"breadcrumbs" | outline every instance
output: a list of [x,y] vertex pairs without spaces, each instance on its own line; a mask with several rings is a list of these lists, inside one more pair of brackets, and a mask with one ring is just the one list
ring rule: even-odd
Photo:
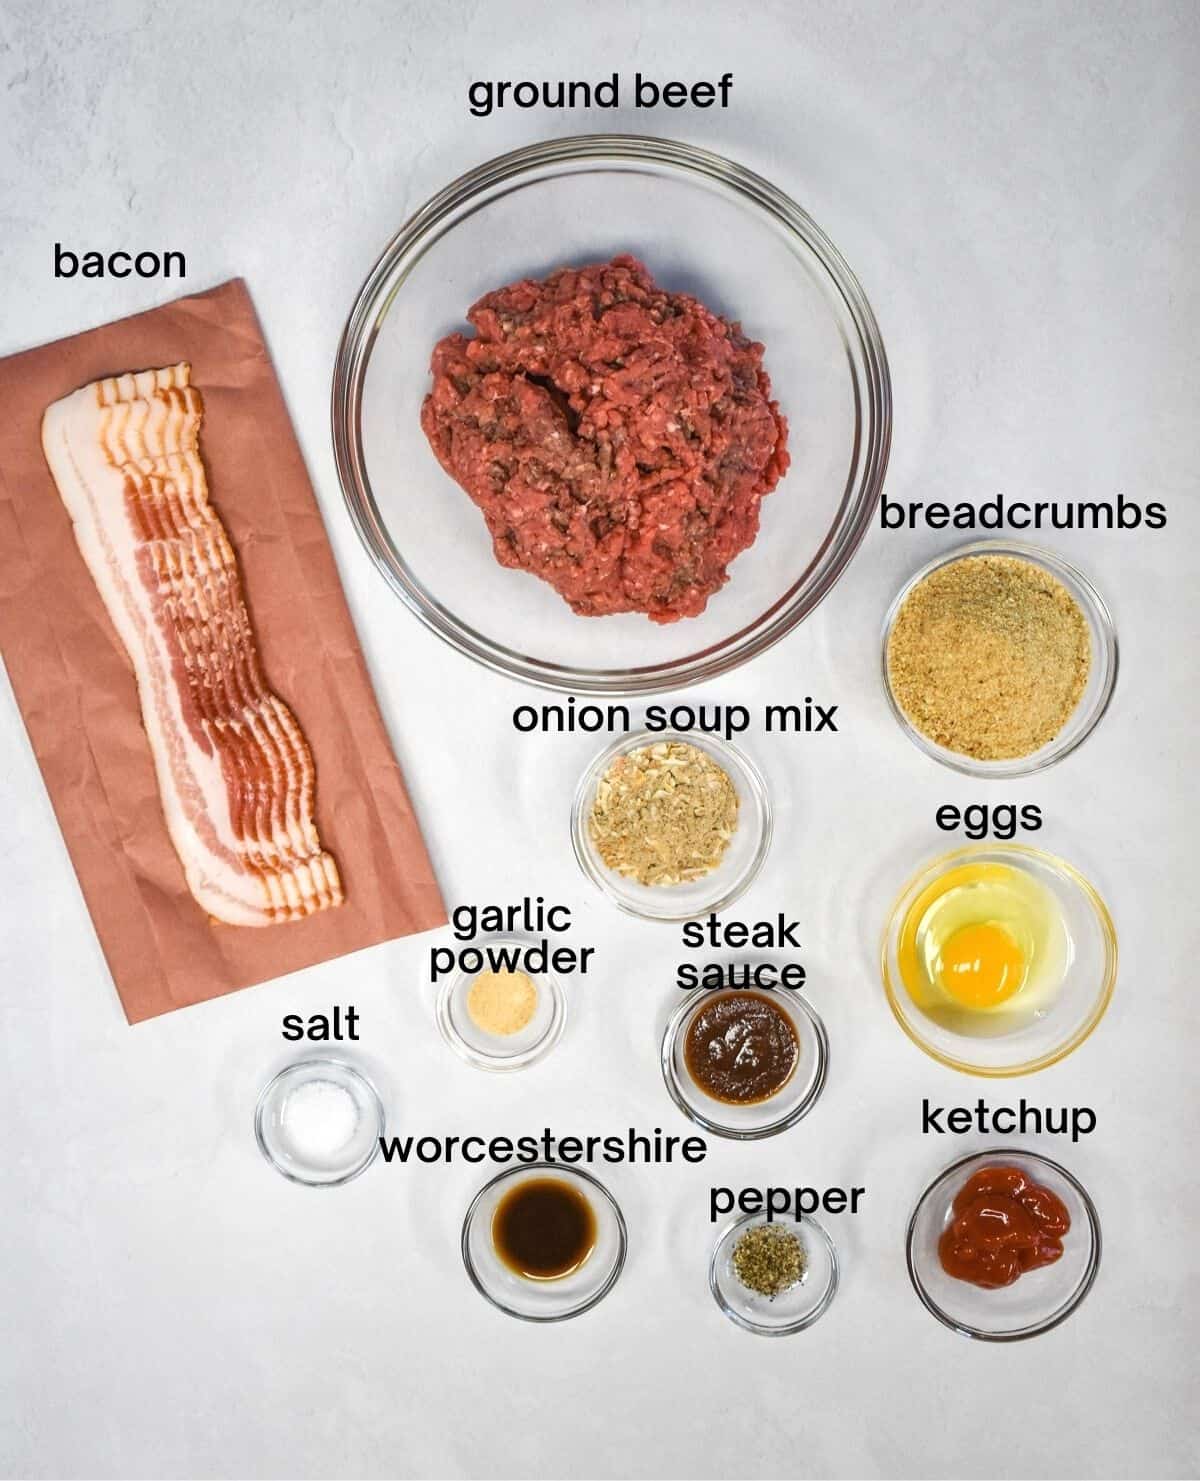
[[1081,608],[1063,584],[1038,564],[1012,556],[968,556],[935,570],[915,587],[898,612],[887,645],[888,676],[894,697],[917,731],[951,751],[985,761],[1018,758],[1034,753],[1062,731],[1085,691],[1091,664],[1089,630]]

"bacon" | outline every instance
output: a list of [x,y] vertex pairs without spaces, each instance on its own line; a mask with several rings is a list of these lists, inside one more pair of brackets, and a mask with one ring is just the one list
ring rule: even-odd
[[186,363],[95,381],[48,407],[42,422],[43,449],[72,522],[77,542],[133,666],[169,833],[194,898],[218,921],[254,926],[294,920],[342,903],[344,896],[335,860],[323,848],[314,823],[315,767],[305,736],[292,712],[267,686],[245,602],[235,553],[210,499],[198,441],[204,406]]

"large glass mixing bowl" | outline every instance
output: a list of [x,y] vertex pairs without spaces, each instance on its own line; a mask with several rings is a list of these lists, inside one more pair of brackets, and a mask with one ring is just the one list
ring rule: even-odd
[[[831,589],[863,537],[878,501],[890,446],[891,392],[886,357],[873,313],[853,273],[825,234],[794,202],[763,178],[708,151],[653,138],[598,134],[540,143],[490,161],[446,187],[411,217],[382,254],[358,295],[339,348],[333,382],[333,436],[339,476],[356,528],[376,564],[404,604],[458,651],[523,681],[574,692],[638,694],[677,688],[716,676],[757,655],[793,629]],[[549,584],[497,564],[482,515],[437,463],[419,423],[433,347],[442,336],[466,327],[466,310],[485,293],[516,280],[610,258],[624,251],[640,257],[664,289],[691,293],[765,344],[764,362],[790,429],[791,469],[764,502],[759,539],[730,566],[730,578],[699,617],[658,626],[641,614],[577,617]]]

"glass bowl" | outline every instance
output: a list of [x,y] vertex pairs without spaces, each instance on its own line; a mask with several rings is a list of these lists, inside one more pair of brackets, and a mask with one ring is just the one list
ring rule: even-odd
[[[1078,1307],[1094,1283],[1101,1259],[1101,1232],[1097,1212],[1086,1190],[1066,1169],[1044,1157],[1010,1148],[967,1156],[945,1169],[923,1193],[911,1217],[907,1234],[907,1265],[913,1287],[926,1309],[942,1323],[965,1336],[995,1342],[1013,1341],[1037,1336],[1060,1324]],[[938,1254],[938,1240],[950,1221],[952,1199],[971,1175],[987,1166],[1014,1165],[1062,1198],[1070,1216],[1071,1228],[1063,1238],[1063,1255],[1056,1263],[1025,1273],[1011,1286],[989,1290],[952,1278],[943,1271]]]
[[[884,477],[891,436],[891,392],[886,357],[873,313],[856,278],[829,239],[796,204],[769,182],[720,156],[683,144],[641,136],[595,135],[544,141],[488,162],[447,186],[412,216],[386,248],[361,289],[342,336],[333,377],[332,418],[336,465],[352,519],[371,557],[406,607],[459,652],[525,682],[574,692],[634,694],[681,687],[722,674],[770,647],[812,611],[839,578],[871,522]],[[587,619],[575,616],[547,583],[497,564],[481,513],[439,466],[418,423],[434,344],[465,323],[465,313],[484,293],[525,277],[610,258],[621,251],[639,255],[664,289],[690,292],[764,342],[773,392],[792,425],[792,468],[763,505],[760,537],[732,564],[730,580],[701,617],[660,626],[637,614]]]
[[[479,1293],[506,1314],[531,1322],[549,1323],[575,1317],[599,1303],[618,1281],[627,1254],[627,1233],[623,1215],[615,1200],[598,1180],[582,1170],[547,1160],[505,1170],[482,1187],[470,1205],[463,1224],[461,1248],[466,1271]],[[491,1225],[499,1201],[517,1182],[550,1174],[577,1187],[590,1203],[596,1219],[598,1237],[590,1255],[577,1270],[558,1280],[533,1280],[517,1274],[501,1261],[493,1245]]]
[[[566,1021],[565,995],[557,978],[551,973],[529,973],[538,990],[538,1003],[530,1023],[516,1034],[506,1037],[489,1034],[474,1023],[467,1009],[468,991],[479,972],[461,971],[444,983],[437,998],[437,1024],[448,1045],[467,1062],[483,1070],[510,1072],[525,1068],[547,1055],[561,1037]],[[477,946],[526,948],[536,943],[521,937],[492,936],[471,944]]]
[[[992,844],[957,849],[928,862],[907,883],[893,907],[882,945],[882,973],[885,992],[895,1017],[909,1038],[928,1054],[949,1067],[977,1076],[1000,1077],[1028,1074],[1058,1062],[1080,1045],[1093,1031],[1105,1013],[1115,985],[1118,957],[1116,930],[1104,902],[1090,882],[1069,863],[1046,852],[1021,844]],[[908,911],[921,894],[942,875],[964,864],[990,864],[1021,868],[1050,891],[1059,906],[1066,935],[1063,980],[1051,1004],[1014,1032],[977,1037],[955,1032],[931,1018],[913,1003],[901,978],[898,957],[900,935]]]
[[834,1243],[824,1227],[809,1214],[788,1226],[801,1241],[806,1257],[806,1270],[797,1285],[771,1299],[744,1286],[735,1273],[732,1261],[733,1248],[745,1230],[768,1222],[765,1214],[753,1213],[738,1217],[723,1230],[714,1247],[709,1269],[709,1285],[716,1302],[724,1314],[737,1325],[757,1335],[773,1337],[785,1336],[805,1330],[818,1320],[831,1305],[839,1284],[839,1263]]
[[823,1022],[801,992],[780,988],[756,987],[747,990],[768,996],[791,1020],[799,1046],[799,1058],[792,1076],[776,1094],[758,1103],[740,1106],[720,1101],[701,1089],[689,1074],[683,1053],[687,1034],[696,1013],[714,993],[743,990],[728,988],[697,988],[686,995],[667,1023],[661,1047],[661,1066],[666,1087],[673,1101],[692,1121],[713,1134],[744,1141],[773,1136],[796,1124],[812,1109],[824,1088],[828,1067],[828,1038]]
[[[1114,622],[1106,605],[1086,575],[1053,553],[1035,546],[996,540],[976,541],[941,555],[923,566],[906,582],[888,609],[883,626],[881,671],[884,689],[891,709],[902,729],[919,749],[950,768],[975,777],[1012,778],[1044,770],[1078,747],[1092,732],[1109,705],[1118,673],[1118,649]],[[1044,569],[1062,584],[1078,604],[1088,627],[1091,653],[1091,666],[1085,691],[1060,733],[1028,756],[990,761],[976,759],[941,746],[917,729],[898,702],[890,683],[888,649],[894,623],[909,594],[930,574],[967,556],[1003,556],[1027,561]]]
[[[585,771],[576,790],[571,809],[571,837],[576,858],[585,876],[624,911],[648,920],[677,923],[726,908],[747,890],[764,864],[772,839],[772,812],[764,778],[751,760],[733,744],[705,734],[641,731],[620,737],[602,750]],[[696,746],[723,767],[738,793],[738,825],[718,867],[700,879],[674,886],[645,886],[610,869],[603,862],[591,838],[588,823],[598,784],[614,758],[644,746],[675,741]]]
[[355,1068],[336,1059],[318,1058],[290,1064],[271,1079],[260,1094],[255,1111],[255,1134],[258,1147],[274,1168],[291,1181],[313,1187],[339,1186],[358,1176],[374,1161],[384,1129],[384,1110],[374,1086]]

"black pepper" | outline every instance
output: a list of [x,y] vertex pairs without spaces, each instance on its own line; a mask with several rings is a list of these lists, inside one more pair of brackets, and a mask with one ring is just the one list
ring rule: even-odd
[[748,1228],[739,1238],[734,1246],[731,1257],[734,1272],[743,1285],[759,1294],[772,1298],[795,1286],[803,1279],[807,1264],[804,1248],[798,1236],[790,1230],[778,1224],[767,1222]]

